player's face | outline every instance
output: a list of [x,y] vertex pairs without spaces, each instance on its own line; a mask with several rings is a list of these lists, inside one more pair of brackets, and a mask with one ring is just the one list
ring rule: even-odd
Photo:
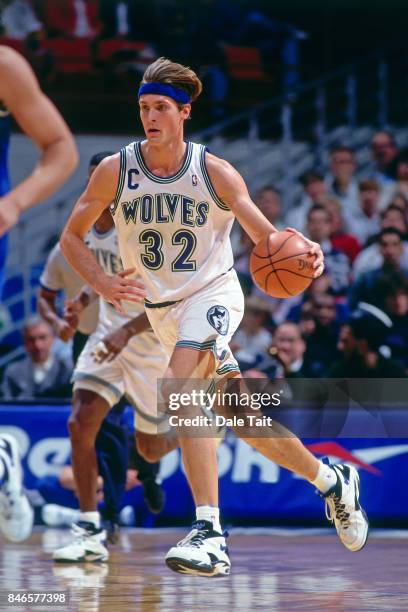
[[183,135],[183,126],[184,122],[189,116],[191,108],[189,104],[184,105],[180,108],[174,100],[166,96],[151,94],[147,94],[140,97],[139,102],[140,112],[140,116],[147,140],[152,144],[156,143],[162,145],[171,142],[179,135]]

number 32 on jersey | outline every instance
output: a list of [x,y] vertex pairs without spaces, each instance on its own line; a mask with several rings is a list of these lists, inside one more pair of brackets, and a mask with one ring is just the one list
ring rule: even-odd
[[[171,262],[171,268],[173,272],[196,271],[196,261],[191,258],[196,247],[197,241],[196,236],[189,230],[182,229],[175,232],[172,237],[172,245],[180,245],[180,251],[176,258]],[[162,251],[163,239],[159,231],[151,229],[142,232],[139,237],[140,243],[145,245],[145,251],[141,256],[141,260],[144,266],[150,270],[158,270],[162,267],[164,260],[164,256]]]

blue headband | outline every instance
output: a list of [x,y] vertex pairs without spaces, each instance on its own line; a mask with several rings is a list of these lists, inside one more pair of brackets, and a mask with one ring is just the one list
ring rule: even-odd
[[151,82],[140,85],[142,86],[139,89],[138,96],[146,94],[155,94],[162,95],[173,98],[177,102],[183,104],[187,104],[191,102],[189,94],[182,89],[176,88],[171,85],[162,83],[155,82]]

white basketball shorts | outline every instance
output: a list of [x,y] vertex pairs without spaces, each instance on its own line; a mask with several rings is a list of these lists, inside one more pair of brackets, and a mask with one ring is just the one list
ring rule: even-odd
[[79,358],[73,376],[74,390],[83,389],[95,392],[106,400],[110,406],[115,405],[120,399],[124,395],[135,410],[135,426],[136,430],[152,435],[166,433],[170,428],[166,416],[158,415],[157,404],[157,379],[162,379],[168,363],[168,357],[151,330],[137,336],[133,337],[112,362],[96,363],[92,355],[93,349],[105,336],[106,330],[98,328],[90,337]]
[[192,348],[198,350],[212,350],[215,358],[215,367],[214,378],[221,378],[231,372],[239,372],[238,364],[229,347],[230,340],[241,322],[244,311],[244,297],[235,270],[231,269],[208,285],[181,301],[165,306],[154,304],[146,304],[146,311],[152,327],[156,335],[169,357],[176,346]]

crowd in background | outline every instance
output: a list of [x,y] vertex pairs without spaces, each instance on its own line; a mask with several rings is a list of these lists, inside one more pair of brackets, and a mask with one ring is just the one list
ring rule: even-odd
[[[249,271],[249,257],[253,244],[243,230],[236,228],[233,234],[235,264],[246,298],[246,311],[241,325],[232,341],[232,348],[246,376],[291,377],[403,377],[408,367],[408,150],[399,150],[391,133],[383,131],[375,134],[371,142],[372,168],[364,178],[356,178],[357,166],[353,151],[344,145],[335,146],[330,152],[330,170],[326,177],[315,171],[306,173],[302,180],[303,194],[297,205],[283,215],[280,193],[271,185],[267,185],[253,198],[261,211],[277,228],[296,227],[321,245],[325,255],[325,272],[301,295],[285,299],[274,299],[255,287]],[[64,347],[64,328],[59,325],[52,327],[37,316],[24,323],[23,334],[26,358],[8,366],[3,377],[2,390],[5,399],[69,398],[72,367],[69,352]]]
[[279,228],[294,227],[321,244],[325,257],[325,273],[299,296],[282,300],[270,298],[254,286],[249,271],[249,256],[253,244],[241,230],[236,258],[236,267],[248,298],[243,322],[234,339],[234,348],[242,369],[252,376],[353,377],[405,377],[408,360],[408,151],[399,149],[391,133],[383,131],[375,134],[371,142],[372,166],[366,177],[356,179],[357,166],[353,150],[345,146],[335,146],[330,152],[330,172],[324,177],[318,172],[307,172],[303,178],[303,195],[299,203],[283,217],[279,192],[272,185],[266,186],[257,194],[256,203],[265,215]]
[[[278,83],[287,89],[299,83],[299,43],[306,35],[291,24],[277,19],[268,14],[256,2],[224,0],[197,0],[191,3],[178,0],[1,0],[0,5],[0,36],[22,42],[21,50],[33,66],[40,80],[45,86],[54,83],[60,67],[57,50],[45,42],[56,40],[90,40],[89,70],[96,68],[102,71],[111,91],[133,90],[134,83],[139,80],[147,64],[161,55],[191,66],[204,82],[204,97],[212,120],[225,114],[224,104],[229,94],[230,80],[241,61],[246,62],[245,69],[251,73],[248,77],[252,81],[259,80],[261,87],[251,93],[251,99],[264,99],[265,95],[271,95],[270,83],[279,91]],[[98,53],[101,41],[115,39],[141,43],[139,47],[119,48],[111,54]],[[229,57],[227,50],[230,45],[255,49],[256,56],[248,59]],[[78,45],[76,50],[63,49],[65,54],[74,52],[76,63],[81,53]],[[64,80],[56,85],[63,88]]]

